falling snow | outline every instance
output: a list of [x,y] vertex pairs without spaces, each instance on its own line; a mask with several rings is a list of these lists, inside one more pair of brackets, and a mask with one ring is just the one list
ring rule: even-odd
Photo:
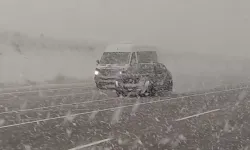
[[[67,150],[79,147],[84,147],[87,149],[106,150],[121,149],[152,149],[197,150],[209,149],[248,150],[249,146],[250,110],[249,89],[233,89],[229,85],[226,92],[224,88],[211,89],[205,92],[198,92],[178,94],[174,93],[166,95],[157,96],[141,97],[130,96],[124,97],[113,97],[112,93],[105,91],[97,91],[90,89],[79,89],[48,91],[38,91],[36,96],[30,93],[24,93],[21,97],[15,96],[7,97],[9,101],[1,101],[0,112],[0,149],[22,149],[26,150],[51,149],[57,150],[58,149]],[[87,92],[84,96],[71,93]],[[71,95],[52,97],[54,95],[63,95]]]

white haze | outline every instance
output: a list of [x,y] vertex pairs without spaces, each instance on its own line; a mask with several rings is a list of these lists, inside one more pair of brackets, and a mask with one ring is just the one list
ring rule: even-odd
[[16,30],[32,35],[39,35],[42,33],[48,36],[72,39],[91,39],[102,40],[114,43],[121,41],[128,41],[153,44],[161,47],[169,51],[189,52],[190,51],[194,52],[223,53],[234,55],[245,55],[249,54],[250,45],[248,41],[250,37],[249,15],[250,15],[249,7],[250,1],[246,0],[151,0],[41,0],[37,1],[31,0],[0,0],[0,29]]

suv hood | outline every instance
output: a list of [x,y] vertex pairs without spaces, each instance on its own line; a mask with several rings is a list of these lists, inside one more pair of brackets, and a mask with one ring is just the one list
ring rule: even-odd
[[121,71],[125,70],[130,66],[128,65],[121,65],[123,66],[119,65],[99,65],[95,68],[100,72],[100,74],[103,76],[111,77],[119,75]]

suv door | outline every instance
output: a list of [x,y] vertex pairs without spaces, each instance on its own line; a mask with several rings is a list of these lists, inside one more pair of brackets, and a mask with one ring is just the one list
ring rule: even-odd
[[163,88],[164,86],[164,84],[167,78],[167,70],[165,66],[166,65],[164,65],[160,63],[156,63],[155,66],[155,79],[157,88]]

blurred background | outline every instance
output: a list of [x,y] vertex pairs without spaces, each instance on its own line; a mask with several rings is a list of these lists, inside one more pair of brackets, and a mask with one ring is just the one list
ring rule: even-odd
[[249,24],[250,10],[250,1],[244,0],[211,0],[207,1],[191,0],[159,0],[155,1],[151,0],[70,0],[46,0],[40,1],[24,0],[20,1],[16,0],[0,0],[0,81],[2,88],[11,84],[34,84],[46,82],[76,82],[82,80],[91,80],[95,66],[95,60],[99,58],[106,45],[116,43],[122,41],[130,41],[136,44],[145,44],[158,46],[160,59],[169,69],[173,74],[175,85],[175,90],[180,92],[200,89],[203,88],[210,88],[222,83],[247,82],[250,74],[249,68],[250,28]]

